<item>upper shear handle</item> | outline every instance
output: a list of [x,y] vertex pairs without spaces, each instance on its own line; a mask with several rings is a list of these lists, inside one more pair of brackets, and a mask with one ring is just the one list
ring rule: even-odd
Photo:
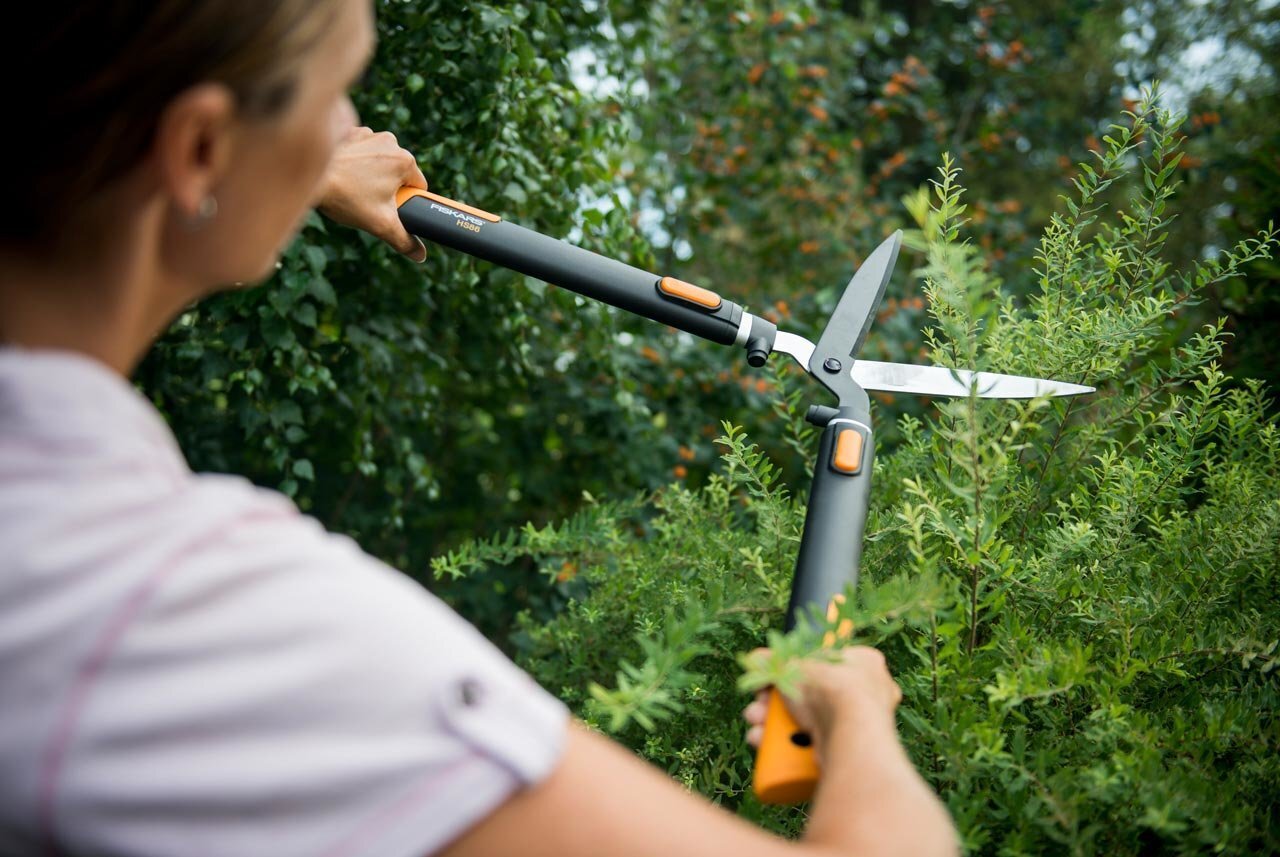
[[721,344],[745,344],[752,325],[741,307],[701,287],[639,269],[523,227],[482,210],[421,189],[405,187],[397,193],[399,218],[410,233],[422,238],[670,326]]

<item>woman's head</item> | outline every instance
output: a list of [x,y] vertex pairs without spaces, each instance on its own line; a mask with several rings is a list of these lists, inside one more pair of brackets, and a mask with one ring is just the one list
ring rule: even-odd
[[92,251],[96,241],[112,241],[115,229],[153,231],[159,264],[196,289],[263,277],[313,201],[332,151],[356,120],[346,92],[366,63],[374,41],[370,0],[105,0],[80,4],[37,3],[31,10],[34,25],[11,29],[5,62],[16,64],[9,78],[18,103],[10,105],[28,133],[6,137],[9,194],[0,212],[0,244],[7,251],[54,260]]

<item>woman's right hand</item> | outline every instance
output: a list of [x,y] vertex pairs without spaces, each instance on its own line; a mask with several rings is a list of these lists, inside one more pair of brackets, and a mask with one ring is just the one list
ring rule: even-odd
[[[838,650],[839,660],[834,662],[808,658],[800,665],[804,676],[798,697],[785,697],[788,709],[798,724],[812,735],[815,751],[820,757],[835,724],[843,719],[856,719],[861,726],[878,725],[893,727],[894,712],[902,697],[901,691],[889,672],[883,655],[876,648],[853,646]],[[763,688],[742,712],[748,724],[747,742],[757,749],[763,736],[769,690]],[[767,655],[768,649],[757,649],[758,653]]]
[[424,262],[428,251],[422,241],[406,231],[397,214],[396,193],[403,185],[427,189],[427,183],[412,153],[400,147],[394,135],[387,131],[375,132],[369,127],[354,127],[335,152],[325,175],[316,206],[321,213],[339,223],[366,231],[416,262]]
[[[902,696],[878,651],[864,647],[842,648],[837,662],[804,661],[800,699],[787,701],[798,722],[813,734],[816,752],[831,746],[833,754],[811,805],[804,835],[797,842],[778,838],[690,793],[632,752],[581,726],[570,728],[564,756],[556,770],[541,783],[516,793],[514,797],[442,853],[450,857],[486,857],[493,854],[519,853],[528,857],[572,857],[603,854],[620,857],[661,854],[673,857],[790,857],[853,854],[869,857],[958,857],[957,838],[948,812],[914,769],[896,737],[893,714]],[[744,712],[753,729],[749,739],[757,746],[764,729],[764,691]]]

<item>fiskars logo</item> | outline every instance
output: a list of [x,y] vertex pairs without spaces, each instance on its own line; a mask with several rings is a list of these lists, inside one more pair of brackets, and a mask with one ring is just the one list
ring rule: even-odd
[[446,214],[473,224],[477,226],[483,226],[485,222],[481,219],[473,216],[432,202],[430,205],[431,208]]

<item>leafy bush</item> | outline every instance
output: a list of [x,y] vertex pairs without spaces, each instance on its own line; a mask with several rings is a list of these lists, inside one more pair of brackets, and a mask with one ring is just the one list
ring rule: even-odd
[[[838,617],[854,619],[858,640],[882,646],[905,692],[900,725],[913,759],[948,801],[969,851],[987,853],[1280,852],[1280,721],[1276,667],[1280,659],[1280,430],[1265,417],[1266,392],[1257,381],[1230,386],[1216,365],[1224,343],[1221,322],[1181,337],[1179,316],[1207,290],[1275,250],[1275,232],[1242,242],[1216,259],[1179,271],[1163,258],[1178,161],[1175,117],[1147,102],[1114,127],[1034,249],[1038,269],[1028,281],[1001,283],[976,247],[966,242],[958,172],[946,159],[931,191],[905,200],[920,228],[908,240],[922,255],[930,324],[924,332],[934,362],[1077,381],[1099,387],[1090,397],[1023,403],[956,399],[923,418],[901,418],[901,445],[877,458],[860,589]],[[627,501],[590,502],[574,518],[465,545],[435,561],[435,574],[452,579],[502,565],[535,566],[562,601],[555,617],[521,615],[514,637],[522,664],[589,722],[615,735],[690,787],[784,834],[799,831],[804,809],[763,808],[748,794],[749,758],[739,717],[743,688],[794,681],[794,659],[819,645],[815,631],[768,635],[781,624],[803,516],[802,491],[789,489],[772,463],[733,426],[725,426],[721,470],[697,491],[677,484]],[[796,411],[807,393],[793,373],[779,373],[796,449],[813,448]],[[762,662],[741,657],[769,636],[775,655]]]

